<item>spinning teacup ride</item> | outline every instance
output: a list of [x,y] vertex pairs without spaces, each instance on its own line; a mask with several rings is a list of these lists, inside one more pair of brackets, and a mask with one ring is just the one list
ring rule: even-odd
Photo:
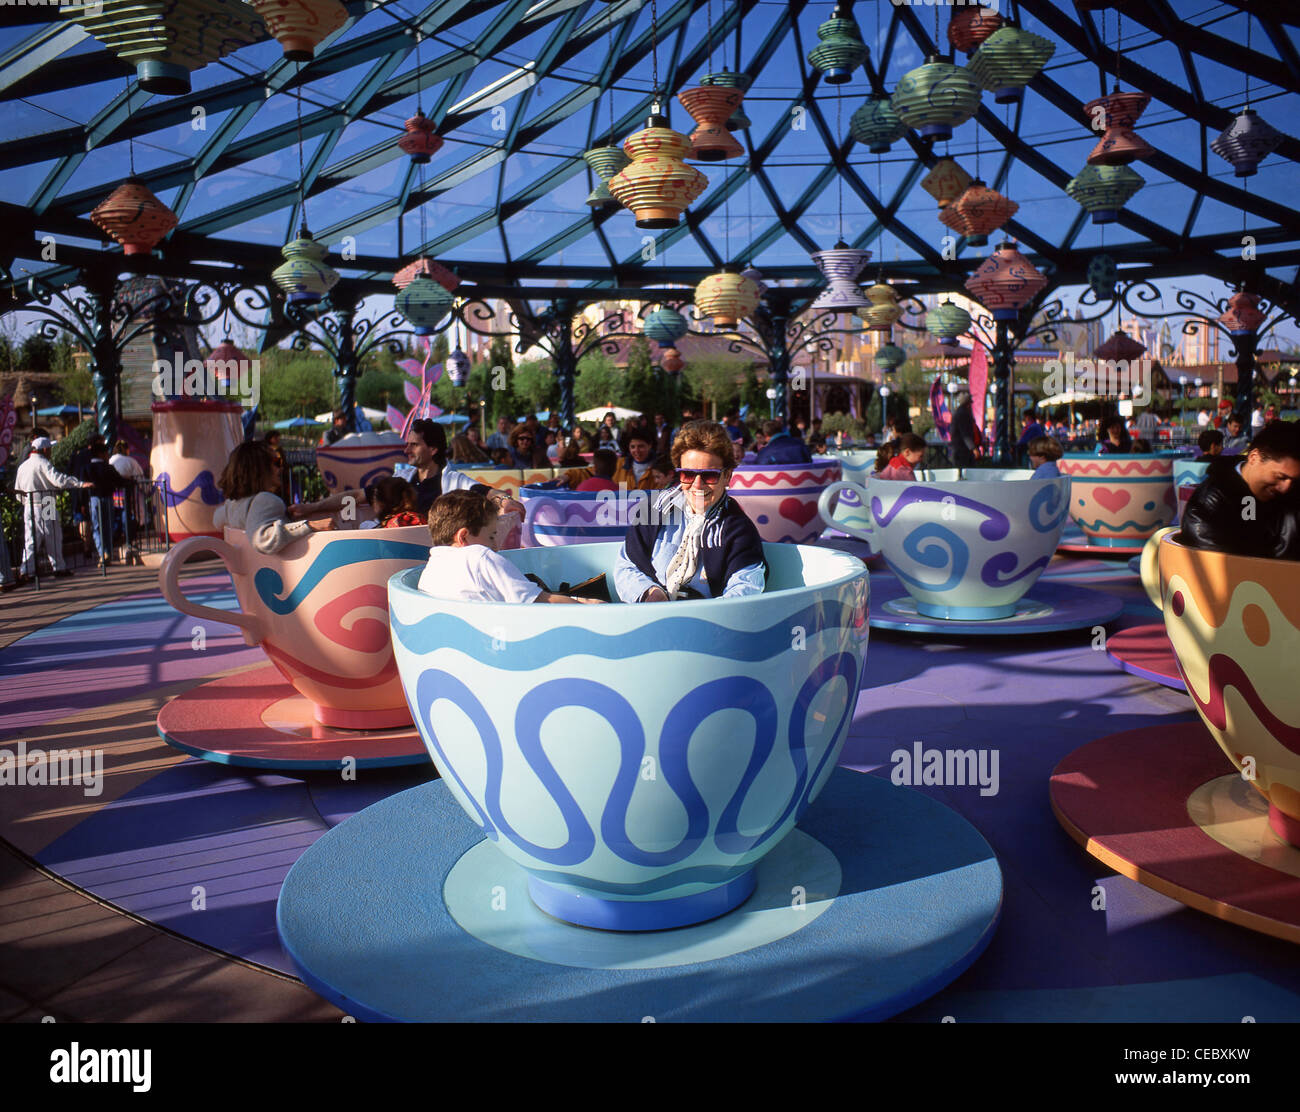
[[753,521],[765,542],[812,543],[824,529],[818,511],[819,500],[826,489],[841,479],[841,460],[820,456],[808,464],[741,464],[734,469],[727,492]]
[[[1034,479],[1028,470],[946,469],[922,472],[915,482],[870,478],[866,484],[835,483],[821,496],[820,511],[826,524],[864,539],[881,553],[895,580],[880,579],[871,625],[912,632],[941,630],[980,635],[1059,631],[1109,621],[1123,604],[1110,596],[1082,588],[1038,581],[1057,547],[1067,516],[1069,478]],[[832,497],[846,489],[854,492],[868,511],[866,528],[832,516]]]
[[1058,462],[1059,471],[1071,479],[1069,513],[1075,527],[1067,530],[1059,547],[1062,551],[1117,556],[1139,555],[1146,540],[1159,529],[1174,523],[1178,508],[1173,471],[1179,453],[1115,454],[1066,453]]
[[[431,541],[423,525],[400,528],[313,532],[271,555],[254,549],[243,530],[226,529],[224,539],[194,537],[172,548],[160,568],[161,593],[176,610],[204,621],[237,626],[248,645],[260,646],[270,663],[259,670],[213,680],[170,701],[158,715],[158,729],[162,738],[178,748],[220,763],[272,768],[337,768],[344,757],[363,767],[424,762],[399,679],[389,634],[387,580],[395,572],[424,565]],[[202,553],[214,554],[231,576],[239,609],[224,611],[189,599],[178,576],[185,561]]]
[[[889,1015],[939,990],[982,951],[996,922],[1002,884],[992,852],[965,820],[916,792],[836,766],[856,708],[867,648],[868,574],[852,555],[815,547],[768,543],[766,590],[746,597],[585,606],[529,605],[436,598],[417,589],[419,569],[397,572],[388,583],[395,660],[408,705],[442,779],[391,796],[329,831],[298,860],[282,888],[277,916],[282,942],[309,986],[361,1019],[612,1018],[629,1008],[689,1018],[720,1018],[743,1002],[746,1018],[778,1017],[753,995],[753,979],[792,961],[810,962],[871,937],[871,977],[815,978],[780,1000],[783,1016]],[[612,573],[619,543],[543,545],[501,553],[521,571],[554,585]],[[678,999],[682,964],[709,973],[711,992]],[[907,828],[907,855],[880,851]],[[944,899],[944,917],[925,910]]]
[[1158,600],[1179,673],[1201,721],[1127,731],[1096,741],[1070,755],[1053,776],[1053,806],[1062,825],[1093,854],[1133,879],[1212,915],[1282,938],[1300,942],[1300,686],[1296,682],[1296,660],[1300,658],[1300,569],[1294,561],[1239,556],[1186,545],[1172,530],[1158,542]]
[[371,432],[347,434],[332,444],[323,444],[316,449],[316,462],[326,486],[331,493],[347,490],[362,490],[383,476],[392,474],[395,465],[405,460],[405,442],[400,433],[393,431]]

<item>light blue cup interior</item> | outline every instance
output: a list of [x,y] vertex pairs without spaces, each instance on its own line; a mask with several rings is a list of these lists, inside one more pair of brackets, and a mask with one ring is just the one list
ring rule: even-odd
[[[531,897],[546,912],[574,923],[616,930],[661,929],[717,917],[749,898],[755,863],[782,840],[816,797],[836,764],[856,702],[866,650],[868,579],[860,560],[832,550],[786,544],[765,544],[771,572],[765,594],[744,598],[629,605],[510,604],[437,599],[416,590],[419,568],[389,580],[390,613],[397,666],[416,724],[446,784],[465,811],[506,855],[528,871]],[[556,586],[611,570],[620,545],[597,543],[503,552],[518,568]]]
[[871,512],[870,532],[863,536],[880,551],[924,616],[942,619],[984,621],[1010,617],[1052,558],[1068,518],[1069,477],[1033,480],[1031,471],[1022,469],[941,469],[921,472],[917,482],[871,479],[864,493]]
[[590,543],[602,541],[622,541],[627,531],[630,516],[644,514],[643,520],[649,520],[649,508],[658,491],[604,492],[579,492],[564,488],[535,485],[522,485],[519,492],[519,499],[525,508],[524,543],[527,547]]
[[1197,486],[1204,477],[1208,469],[1208,462],[1193,460],[1176,460],[1173,465],[1173,480],[1175,488],[1187,485]]

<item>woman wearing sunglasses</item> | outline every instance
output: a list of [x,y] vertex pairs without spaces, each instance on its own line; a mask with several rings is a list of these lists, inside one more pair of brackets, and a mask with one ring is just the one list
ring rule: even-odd
[[725,428],[714,422],[697,421],[684,426],[673,441],[671,460],[676,472],[675,481],[654,499],[650,523],[630,526],[612,576],[618,595],[623,602],[667,601],[679,598],[736,597],[763,592],[767,571],[759,532],[737,503],[726,495],[733,465],[732,444]]

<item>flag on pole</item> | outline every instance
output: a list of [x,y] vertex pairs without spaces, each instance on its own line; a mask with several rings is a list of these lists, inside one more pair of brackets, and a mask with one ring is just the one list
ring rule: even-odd
[[936,375],[930,391],[930,405],[936,432],[946,443],[951,437],[951,416],[945,391],[940,376]]

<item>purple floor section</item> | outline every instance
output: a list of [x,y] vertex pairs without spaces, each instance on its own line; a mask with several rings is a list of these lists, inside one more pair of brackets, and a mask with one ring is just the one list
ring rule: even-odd
[[[1048,777],[1061,758],[1087,741],[1125,729],[1195,717],[1185,695],[1120,672],[1086,631],[1052,637],[959,642],[872,631],[862,692],[841,763],[888,778],[917,742],[925,749],[985,751],[988,761],[997,753],[997,793],[981,794],[980,786],[913,784],[973,822],[997,853],[1006,884],[1001,926],[983,957],[949,989],[908,1013],[903,1019],[1221,1019],[1250,1006],[1258,1018],[1300,1020],[1300,973],[1294,947],[1191,911],[1107,870],[1075,845],[1054,820],[1048,800]],[[346,782],[336,773],[297,777],[242,773],[195,761],[172,767],[123,798],[98,808],[39,855],[42,863],[104,898],[220,949],[281,969],[288,968],[275,935],[274,907],[282,879],[297,856],[329,827],[381,798],[427,779],[426,770],[372,770]],[[0,654],[6,677],[83,672],[82,685],[59,698],[94,706],[147,689],[171,675],[210,673],[241,662],[239,650],[213,656],[216,630],[208,630],[208,656],[183,661],[174,643],[183,641],[187,658],[189,619],[168,615],[161,600],[128,600],[58,624]],[[1118,626],[1152,621],[1155,613],[1125,565],[1071,556],[1055,560],[1048,575],[1119,593],[1127,604]],[[102,654],[71,665],[61,652],[80,652],[88,637],[110,628],[144,678],[131,688],[101,680]],[[1097,887],[1106,893],[1106,911],[1092,910]],[[205,908],[197,908],[196,885],[205,891]],[[17,701],[7,682],[5,699],[11,708]]]

